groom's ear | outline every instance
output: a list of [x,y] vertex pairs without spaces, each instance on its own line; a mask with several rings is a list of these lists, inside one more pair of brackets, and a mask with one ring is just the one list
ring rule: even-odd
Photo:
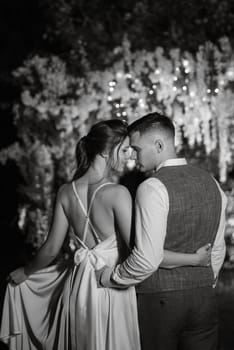
[[157,153],[161,153],[162,152],[164,148],[164,144],[162,140],[160,139],[156,139],[154,143],[156,148]]

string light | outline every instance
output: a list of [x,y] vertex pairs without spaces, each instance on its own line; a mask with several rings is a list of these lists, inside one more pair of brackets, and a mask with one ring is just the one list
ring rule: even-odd
[[117,79],[121,79],[123,76],[123,72],[119,72],[121,71],[117,72],[117,73],[116,75]]
[[143,99],[140,99],[139,102],[140,107],[143,107],[141,108],[145,107],[145,105]]
[[129,73],[128,73],[124,76],[128,79],[131,79],[132,77],[133,76]]
[[[132,80],[131,87],[131,88],[135,89],[136,85],[134,84],[138,84],[142,81],[137,77],[133,77],[132,73],[128,73],[124,74],[124,73],[120,71],[116,73],[116,77],[119,78],[125,77],[126,80]],[[112,93],[113,93],[118,83],[117,81],[113,80],[112,80],[108,82],[109,89],[109,93]],[[151,88],[146,88],[146,92],[150,95],[153,96],[155,91],[158,87],[156,83],[152,84]],[[181,88],[183,92],[184,92],[188,91],[190,83],[190,80],[187,78],[185,78],[184,81],[187,85],[182,85]],[[189,68],[189,61],[187,60],[183,60],[182,63],[185,68],[185,72],[190,69]],[[177,93],[179,95],[180,91],[179,87],[174,85],[173,87],[172,85],[172,91]],[[139,106],[143,108],[146,106],[146,105],[142,98],[138,101]],[[124,104],[120,103],[115,103],[115,108],[119,109],[124,107]],[[189,91],[189,95],[191,98],[195,98],[197,94],[193,91]],[[179,81],[179,76],[174,75],[173,78],[174,83]],[[109,94],[107,98],[108,102],[112,102],[113,101],[113,97]],[[159,68],[158,68],[153,72],[158,75],[162,72]],[[216,88],[212,91],[216,94],[218,94],[220,90],[219,88]],[[206,102],[208,101],[206,97],[206,96],[201,97],[202,102]],[[212,90],[209,88],[206,89],[207,94],[211,94]],[[136,92],[134,94],[134,98],[138,98],[140,93]],[[177,66],[175,69],[177,73],[181,72],[180,68]],[[224,80],[220,80],[218,85],[220,85],[224,84]],[[163,83],[163,79],[160,79],[160,82]],[[194,104],[189,106],[193,106],[194,108]]]
[[194,91],[190,91],[189,95],[190,95],[191,98],[194,98],[195,96],[195,92]]
[[107,84],[111,87],[112,87],[116,85],[116,82],[115,81],[111,81]]
[[189,63],[190,62],[186,59],[185,58],[182,62],[184,67],[188,67]]
[[233,69],[229,69],[226,74],[227,74],[228,78],[232,79],[234,77],[234,73]]

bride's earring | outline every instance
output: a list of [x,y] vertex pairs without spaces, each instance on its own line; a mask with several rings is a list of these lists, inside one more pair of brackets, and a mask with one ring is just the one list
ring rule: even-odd
[[108,160],[108,154],[100,154],[103,159],[104,157],[106,164]]
[[102,154],[100,155],[104,158],[108,158],[108,155],[106,154]]

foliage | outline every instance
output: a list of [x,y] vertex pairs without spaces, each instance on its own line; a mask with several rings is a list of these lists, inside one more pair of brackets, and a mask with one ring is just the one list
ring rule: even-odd
[[127,34],[132,46],[133,51],[144,49],[151,52],[156,46],[161,46],[168,50],[174,47],[194,53],[197,51],[198,47],[208,41],[216,43],[221,36],[228,36],[232,41],[234,30],[234,4],[227,0],[179,0],[175,1],[171,0],[126,0],[122,2],[115,0],[108,1],[104,0],[67,0],[41,0],[40,3],[47,22],[46,41],[52,45],[54,52],[64,59],[69,61],[69,67],[78,68],[77,64],[83,56],[83,52],[92,69],[102,69],[111,63],[112,56],[105,53],[110,53],[115,47],[121,45],[123,37]]
[[19,65],[23,58],[29,54],[41,52],[45,54],[55,54],[69,63],[68,67],[82,73],[82,61],[84,60],[89,63],[92,69],[101,69],[112,62],[109,54],[117,46],[121,45],[123,38],[127,33],[134,51],[144,49],[151,52],[157,45],[169,49],[175,47],[195,53],[198,47],[208,41],[216,43],[220,37],[226,36],[233,41],[234,25],[234,5],[232,1],[224,0],[153,0],[126,0],[121,2],[117,0],[55,0],[24,0],[19,3],[13,0],[2,0],[0,6],[0,31],[2,35],[2,48],[0,56],[0,67],[4,67],[2,71]]

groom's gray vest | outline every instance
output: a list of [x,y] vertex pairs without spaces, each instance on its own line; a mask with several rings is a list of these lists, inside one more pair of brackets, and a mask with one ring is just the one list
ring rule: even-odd
[[[154,176],[166,186],[169,197],[169,210],[167,222],[167,231],[164,248],[175,252],[194,253],[199,248],[207,243],[213,243],[219,226],[221,209],[221,196],[218,188],[213,178],[205,171],[191,165],[181,165],[177,166],[162,167]],[[160,268],[137,287],[137,291],[141,293],[180,290],[207,286],[211,286],[214,282],[214,275],[211,267],[197,267],[187,266],[178,268],[168,269]],[[155,222],[155,234],[157,234],[157,222]]]

